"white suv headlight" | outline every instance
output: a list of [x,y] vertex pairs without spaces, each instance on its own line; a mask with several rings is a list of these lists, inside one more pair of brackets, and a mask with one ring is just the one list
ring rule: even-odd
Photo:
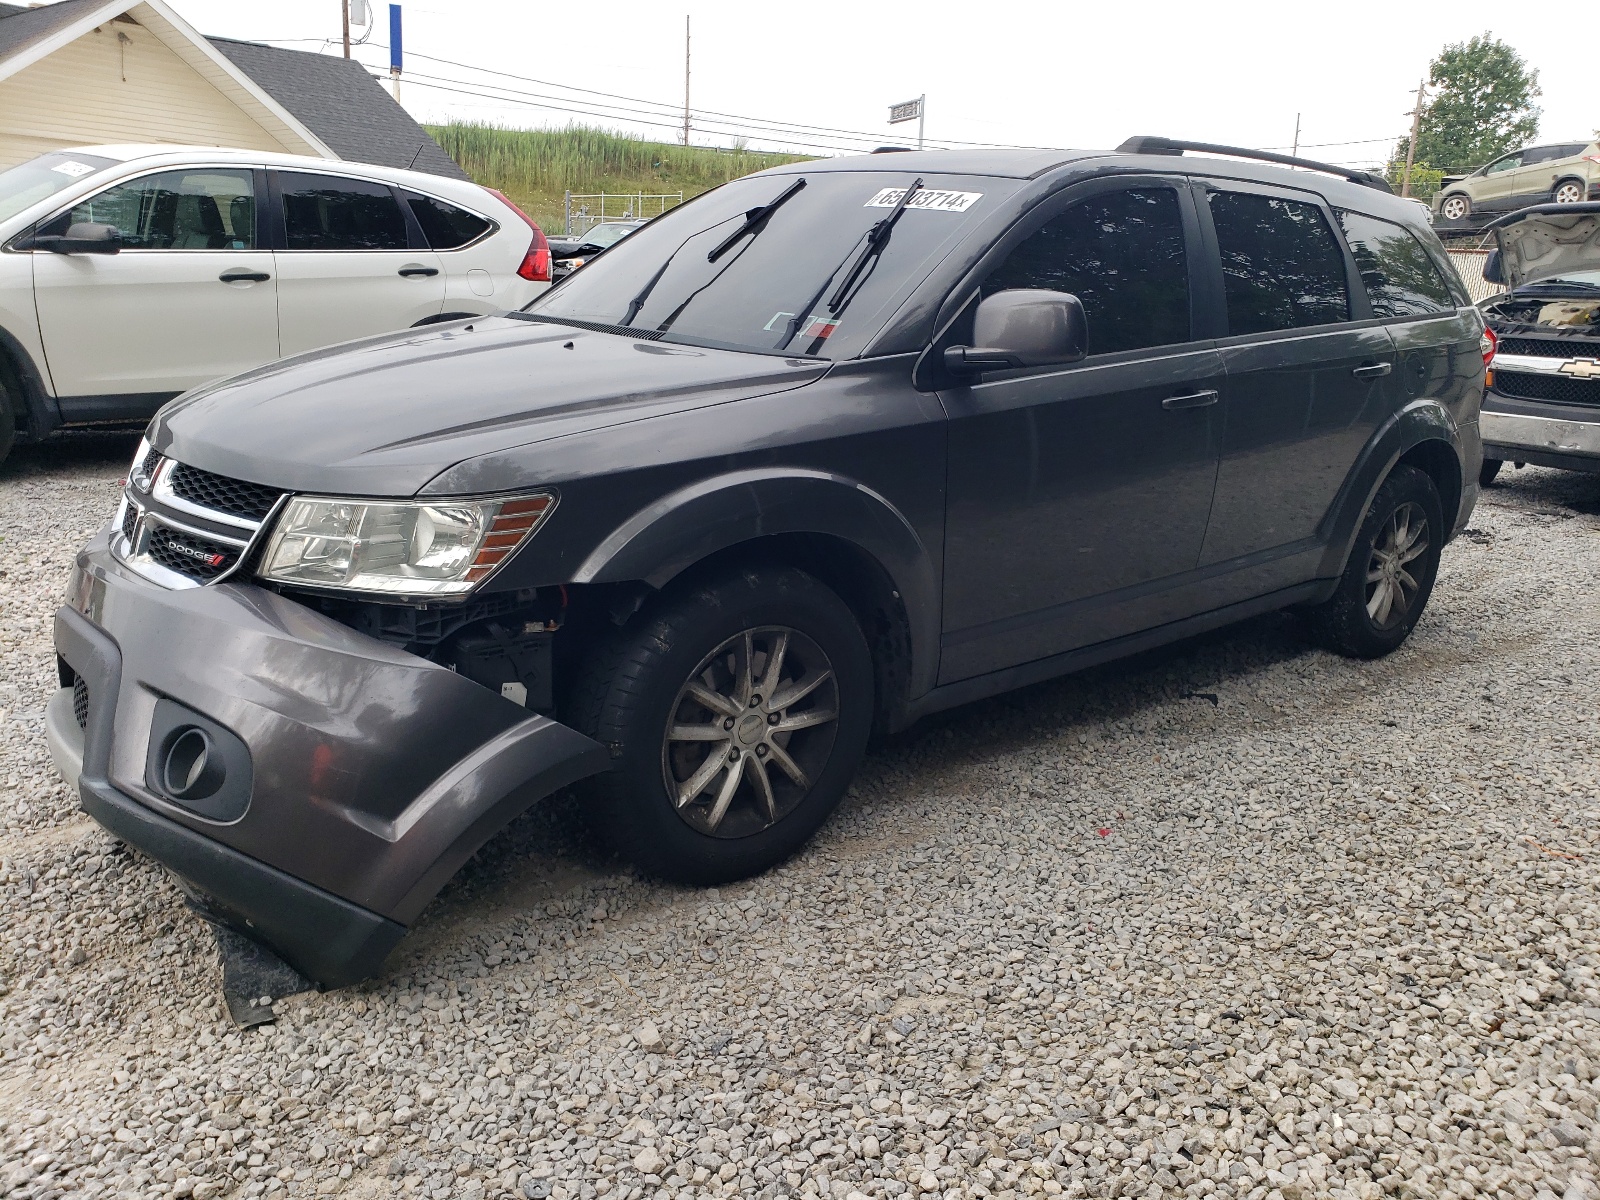
[[554,495],[538,494],[478,500],[418,502],[367,501],[300,496],[290,499],[276,521],[258,572],[264,579],[340,590],[408,595],[458,596],[470,592],[541,526],[555,506]]

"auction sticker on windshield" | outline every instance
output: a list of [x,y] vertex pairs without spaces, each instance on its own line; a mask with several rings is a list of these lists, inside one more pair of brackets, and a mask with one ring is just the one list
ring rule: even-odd
[[[914,194],[906,207],[910,209],[964,212],[983,197],[983,193],[928,189],[921,189]],[[898,204],[906,190],[902,188],[886,188],[875,195],[863,206],[893,208]]]
[[70,160],[61,163],[51,168],[53,171],[77,178],[94,172],[95,168],[89,165]]

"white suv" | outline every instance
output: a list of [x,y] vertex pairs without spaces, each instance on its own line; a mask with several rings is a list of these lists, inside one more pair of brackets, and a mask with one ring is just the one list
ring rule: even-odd
[[87,147],[51,153],[0,173],[0,459],[18,436],[34,440],[62,427],[145,422],[165,400],[202,383],[334,343],[423,324],[520,308],[549,286],[551,263],[545,234],[505,197],[474,184],[427,174],[311,158],[192,147],[128,145]]

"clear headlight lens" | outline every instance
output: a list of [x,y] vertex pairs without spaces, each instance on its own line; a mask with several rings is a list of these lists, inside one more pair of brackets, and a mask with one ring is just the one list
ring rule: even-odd
[[293,497],[278,516],[258,573],[269,580],[345,590],[410,595],[461,595],[471,591],[541,525],[555,505],[554,496],[543,494],[470,501],[388,502],[309,497]]

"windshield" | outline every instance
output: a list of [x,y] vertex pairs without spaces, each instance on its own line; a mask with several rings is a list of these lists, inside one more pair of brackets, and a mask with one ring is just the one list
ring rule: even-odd
[[581,241],[585,244],[595,245],[604,248],[610,246],[632,232],[636,227],[631,225],[608,223],[595,226],[581,236]]
[[114,165],[114,160],[78,153],[51,153],[39,157],[0,173],[0,222],[6,221],[87,176]]
[[[855,283],[847,305],[829,311],[830,299],[866,246],[868,232],[891,213],[916,174],[905,171],[860,172],[816,170],[745,178],[721,187],[654,220],[529,305],[525,312],[543,319],[651,331],[665,341],[839,359],[859,355],[916,285],[1017,182],[993,177],[926,175],[903,215]],[[750,217],[792,189],[793,194],[761,221]],[[744,234],[714,258],[712,252],[743,228]]]

